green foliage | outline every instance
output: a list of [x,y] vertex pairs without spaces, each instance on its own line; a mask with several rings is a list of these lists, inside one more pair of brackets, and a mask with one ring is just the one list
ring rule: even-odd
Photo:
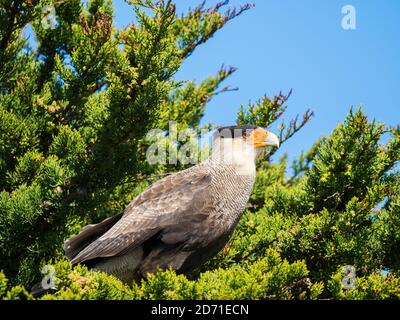
[[123,284],[115,278],[101,273],[92,272],[88,271],[86,267],[79,267],[72,269],[70,263],[64,260],[52,265],[55,267],[56,281],[56,286],[58,290],[57,294],[53,295],[49,294],[44,295],[41,299],[46,300],[58,299],[59,300],[79,300],[83,299],[94,300],[103,300],[107,299],[112,300],[128,300],[135,297],[129,287]]
[[[66,299],[70,300],[125,299],[277,299],[306,298],[311,292],[306,277],[308,272],[304,263],[299,261],[291,264],[281,259],[278,253],[272,250],[268,250],[264,258],[253,264],[232,269],[219,269],[205,272],[196,280],[188,280],[184,275],[176,275],[172,270],[160,271],[150,276],[140,284],[135,284],[130,288],[112,276],[102,273],[89,271],[84,267],[71,268],[69,262],[63,260],[53,264],[56,271],[56,293],[43,295],[40,299],[47,300],[57,299],[62,300]],[[5,293],[4,299],[33,299],[22,286],[15,286]],[[304,282],[308,285],[303,288],[300,282]]]
[[297,261],[291,264],[286,261],[282,261],[278,253],[268,249],[263,258],[249,265],[241,267],[235,267],[231,269],[218,269],[203,273],[198,281],[201,296],[205,299],[283,299],[298,298],[306,292],[296,292],[296,287],[300,281],[306,277],[308,273],[306,266],[303,262]]
[[8,281],[3,272],[0,272],[0,297],[1,297],[5,294],[7,287],[7,283]]
[[[237,122],[240,125],[252,124],[263,127],[269,126],[279,120],[287,109],[287,105],[285,105],[290,96],[292,91],[290,91],[287,95],[283,95],[281,92],[272,99],[267,96],[263,97],[255,103],[250,102],[246,108],[242,105],[238,111]],[[307,123],[314,114],[312,110],[307,110],[302,117],[300,123],[298,115],[290,121],[288,126],[284,121],[280,124],[279,137],[281,144],[289,139]],[[269,153],[270,157],[276,149]]]
[[[317,210],[327,207],[343,210],[353,197],[364,198],[368,201],[368,192],[377,193],[372,188],[379,188],[385,173],[393,167],[399,156],[399,146],[395,138],[383,149],[379,143],[381,137],[387,131],[384,125],[373,122],[368,123],[366,116],[359,110],[355,112],[351,111],[345,122],[336,128],[331,136],[323,142],[319,148],[309,175],[307,191],[314,196],[313,201]],[[377,199],[370,199],[373,203]]]
[[[223,251],[207,264],[202,271],[219,267],[228,269],[254,262],[264,256],[271,247],[290,262],[305,260],[309,272],[309,276],[316,293],[312,297],[337,298],[349,298],[351,293],[341,288],[342,275],[336,275],[338,286],[347,295],[339,295],[327,286],[336,271],[346,265],[353,265],[356,269],[357,281],[368,285],[357,287],[359,297],[369,298],[373,294],[368,292],[369,281],[383,281],[380,298],[396,296],[390,293],[396,281],[399,268],[399,177],[394,165],[400,160],[398,130],[387,128],[375,122],[368,122],[362,110],[355,112],[351,111],[345,122],[339,125],[330,136],[320,141],[295,164],[302,162],[294,177],[285,178],[285,158],[279,164],[263,164],[257,175],[257,181],[250,200],[251,206],[242,218],[230,242]],[[384,269],[389,273],[390,283],[382,277],[375,278],[371,276]],[[386,144],[382,144],[382,136],[388,132],[391,136]],[[368,162],[368,167],[358,162]]]
[[269,250],[264,258],[251,265],[229,269],[222,269],[220,268],[202,273],[198,279],[190,281],[185,277],[181,275],[176,275],[171,271],[159,272],[155,275],[150,275],[147,280],[142,282],[140,286],[136,285],[136,291],[140,298],[147,299],[267,299],[286,299],[293,298],[293,293],[299,294],[303,294],[303,292],[298,293],[293,289],[300,280],[304,278],[307,274],[306,265],[302,262],[297,262],[290,264],[286,261],[282,261],[279,256],[275,251]]
[[[212,259],[190,275],[177,275],[171,270],[161,270],[140,283],[126,284],[107,274],[91,271],[82,266],[72,267],[63,257],[62,243],[88,223],[94,223],[119,212],[151,182],[187,165],[150,164],[146,161],[147,135],[150,129],[159,128],[164,134],[159,143],[176,144],[168,135],[171,121],[177,121],[177,130],[191,128],[198,132],[207,103],[216,95],[233,89],[222,84],[236,69],[222,66],[215,74],[197,83],[193,81],[177,81],[174,76],[188,56],[232,19],[252,6],[248,5],[222,13],[225,2],[208,9],[203,4],[181,16],[177,16],[172,1],[131,0],[133,24],[119,31],[113,26],[113,2],[106,0],[92,0],[84,7],[80,1],[9,1],[0,2],[0,271],[0,299],[33,299],[27,290],[41,278],[40,268],[49,263],[55,268],[56,288],[39,299],[390,299],[399,298],[400,250],[400,177],[396,165],[400,159],[400,130],[367,119],[361,109],[351,110],[346,119],[330,135],[319,140],[293,163],[293,175],[288,175],[287,158],[283,156],[277,164],[269,161],[276,150],[269,150],[259,161],[256,182],[249,206],[226,247]],[[281,120],[279,135],[282,144],[305,125],[313,114],[309,111],[287,123],[283,119],[289,95],[280,94],[272,98],[266,97],[239,109],[237,123],[269,126]],[[344,265],[355,266],[356,287],[348,290],[342,286],[343,275],[341,270]],[[37,48],[30,48],[21,31],[30,22],[38,39]],[[56,23],[50,29],[43,21],[43,7],[53,5],[56,11]]]
[[328,281],[328,288],[335,299],[356,300],[366,300],[396,299],[396,300],[400,298],[400,279],[392,274],[386,275],[377,273],[373,273],[365,277],[360,277],[356,279],[356,288],[354,289],[344,290],[341,285],[341,274],[339,273],[333,275],[331,280]]
[[[197,130],[207,102],[215,95],[228,89],[218,87],[235,69],[222,67],[216,74],[199,83],[175,81],[174,74],[195,48],[206,41],[230,20],[246,10],[248,6],[234,12],[221,13],[221,5],[211,8],[200,6],[180,17],[175,14],[175,5],[168,1],[151,2],[145,1],[132,1],[132,17],[137,22],[120,31],[113,26],[113,4],[107,0],[93,0],[84,5],[79,1],[44,1],[2,1],[0,5],[0,242],[0,269],[4,269],[13,284],[32,285],[39,277],[40,266],[54,256],[59,257],[63,255],[61,248],[63,241],[89,222],[96,222],[119,211],[147,185],[146,177],[180,169],[149,165],[146,161],[146,133],[153,128],[168,129],[168,121],[179,121],[179,129],[190,127]],[[37,39],[37,48],[30,47],[21,30],[31,23]],[[45,22],[48,6],[55,8],[55,21],[50,24]]]

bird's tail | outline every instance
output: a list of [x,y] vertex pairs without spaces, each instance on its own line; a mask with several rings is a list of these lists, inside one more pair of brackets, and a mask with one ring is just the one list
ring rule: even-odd
[[89,244],[94,241],[106,232],[122,217],[122,213],[121,213],[109,218],[108,218],[97,224],[88,225],[83,228],[79,234],[65,241],[64,245],[64,249],[67,259],[71,260],[82,250]]

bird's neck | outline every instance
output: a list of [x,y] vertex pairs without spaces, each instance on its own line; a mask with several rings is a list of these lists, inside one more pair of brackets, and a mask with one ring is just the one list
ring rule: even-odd
[[211,155],[210,160],[214,163],[221,165],[233,166],[238,174],[249,175],[254,175],[256,170],[255,159],[256,161],[257,152],[255,148],[244,141],[240,139],[221,139],[219,138],[214,141]]

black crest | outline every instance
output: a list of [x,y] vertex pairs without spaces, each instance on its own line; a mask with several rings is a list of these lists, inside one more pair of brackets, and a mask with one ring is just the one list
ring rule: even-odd
[[237,126],[233,125],[235,126],[226,126],[217,128],[217,129],[214,134],[214,139],[219,137],[222,138],[235,138],[247,136],[250,132],[254,130],[259,127],[252,125],[245,125]]

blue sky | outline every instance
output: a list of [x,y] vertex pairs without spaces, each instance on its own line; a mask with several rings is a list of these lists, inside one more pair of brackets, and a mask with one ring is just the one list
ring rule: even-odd
[[[400,83],[400,0],[253,0],[255,7],[230,22],[205,44],[199,47],[186,61],[175,77],[180,80],[185,79],[199,81],[216,72],[224,64],[239,68],[224,84],[239,88],[239,91],[225,93],[217,96],[208,104],[203,123],[212,122],[219,125],[229,125],[235,122],[237,110],[241,104],[246,105],[249,100],[256,100],[266,94],[271,97],[280,92],[287,93],[292,87],[293,93],[288,103],[289,108],[285,116],[287,122],[298,113],[302,114],[306,109],[310,108],[315,111],[315,116],[307,126],[280,148],[277,157],[287,152],[290,160],[299,155],[302,150],[307,150],[319,136],[329,134],[339,122],[343,121],[351,106],[362,105],[369,118],[394,126],[400,123],[400,104],[398,100],[398,87]],[[133,9],[122,0],[114,0],[115,12],[115,23],[118,28],[126,26],[134,20]],[[356,11],[356,30],[344,30],[341,25],[343,5],[353,5]],[[197,6],[203,0],[175,0],[178,12],[186,12],[188,8]],[[229,6],[239,6],[248,2],[243,0],[231,0]],[[207,0],[206,6],[213,6],[217,1]],[[277,127],[271,127],[270,131],[277,131]]]
[[[362,105],[369,118],[375,118],[390,125],[400,124],[400,104],[398,98],[400,79],[400,0],[349,0],[345,1],[333,0],[253,0],[255,7],[230,22],[209,41],[197,49],[185,63],[176,76],[179,79],[194,79],[198,81],[216,72],[222,64],[235,66],[239,69],[225,84],[239,87],[239,91],[226,93],[215,97],[208,106],[203,122],[212,122],[222,125],[235,123],[237,109],[240,105],[259,98],[265,94],[272,96],[280,91],[287,92],[292,88],[293,93],[288,103],[288,109],[285,121],[311,107],[315,112],[315,118],[306,127],[283,146],[277,155],[288,153],[291,158],[308,149],[319,136],[329,134],[339,122],[343,121],[351,106]],[[356,10],[356,30],[345,30],[341,28],[342,7],[348,4],[353,5]],[[132,18],[130,8],[120,0],[115,0],[116,12],[116,26],[121,27],[127,25]],[[185,12],[188,7],[194,7],[202,1],[193,1],[176,0],[178,11]],[[238,6],[248,1],[231,0],[230,6]],[[213,5],[217,1],[207,1],[206,5]],[[277,131],[276,127],[270,127],[271,131]]]

